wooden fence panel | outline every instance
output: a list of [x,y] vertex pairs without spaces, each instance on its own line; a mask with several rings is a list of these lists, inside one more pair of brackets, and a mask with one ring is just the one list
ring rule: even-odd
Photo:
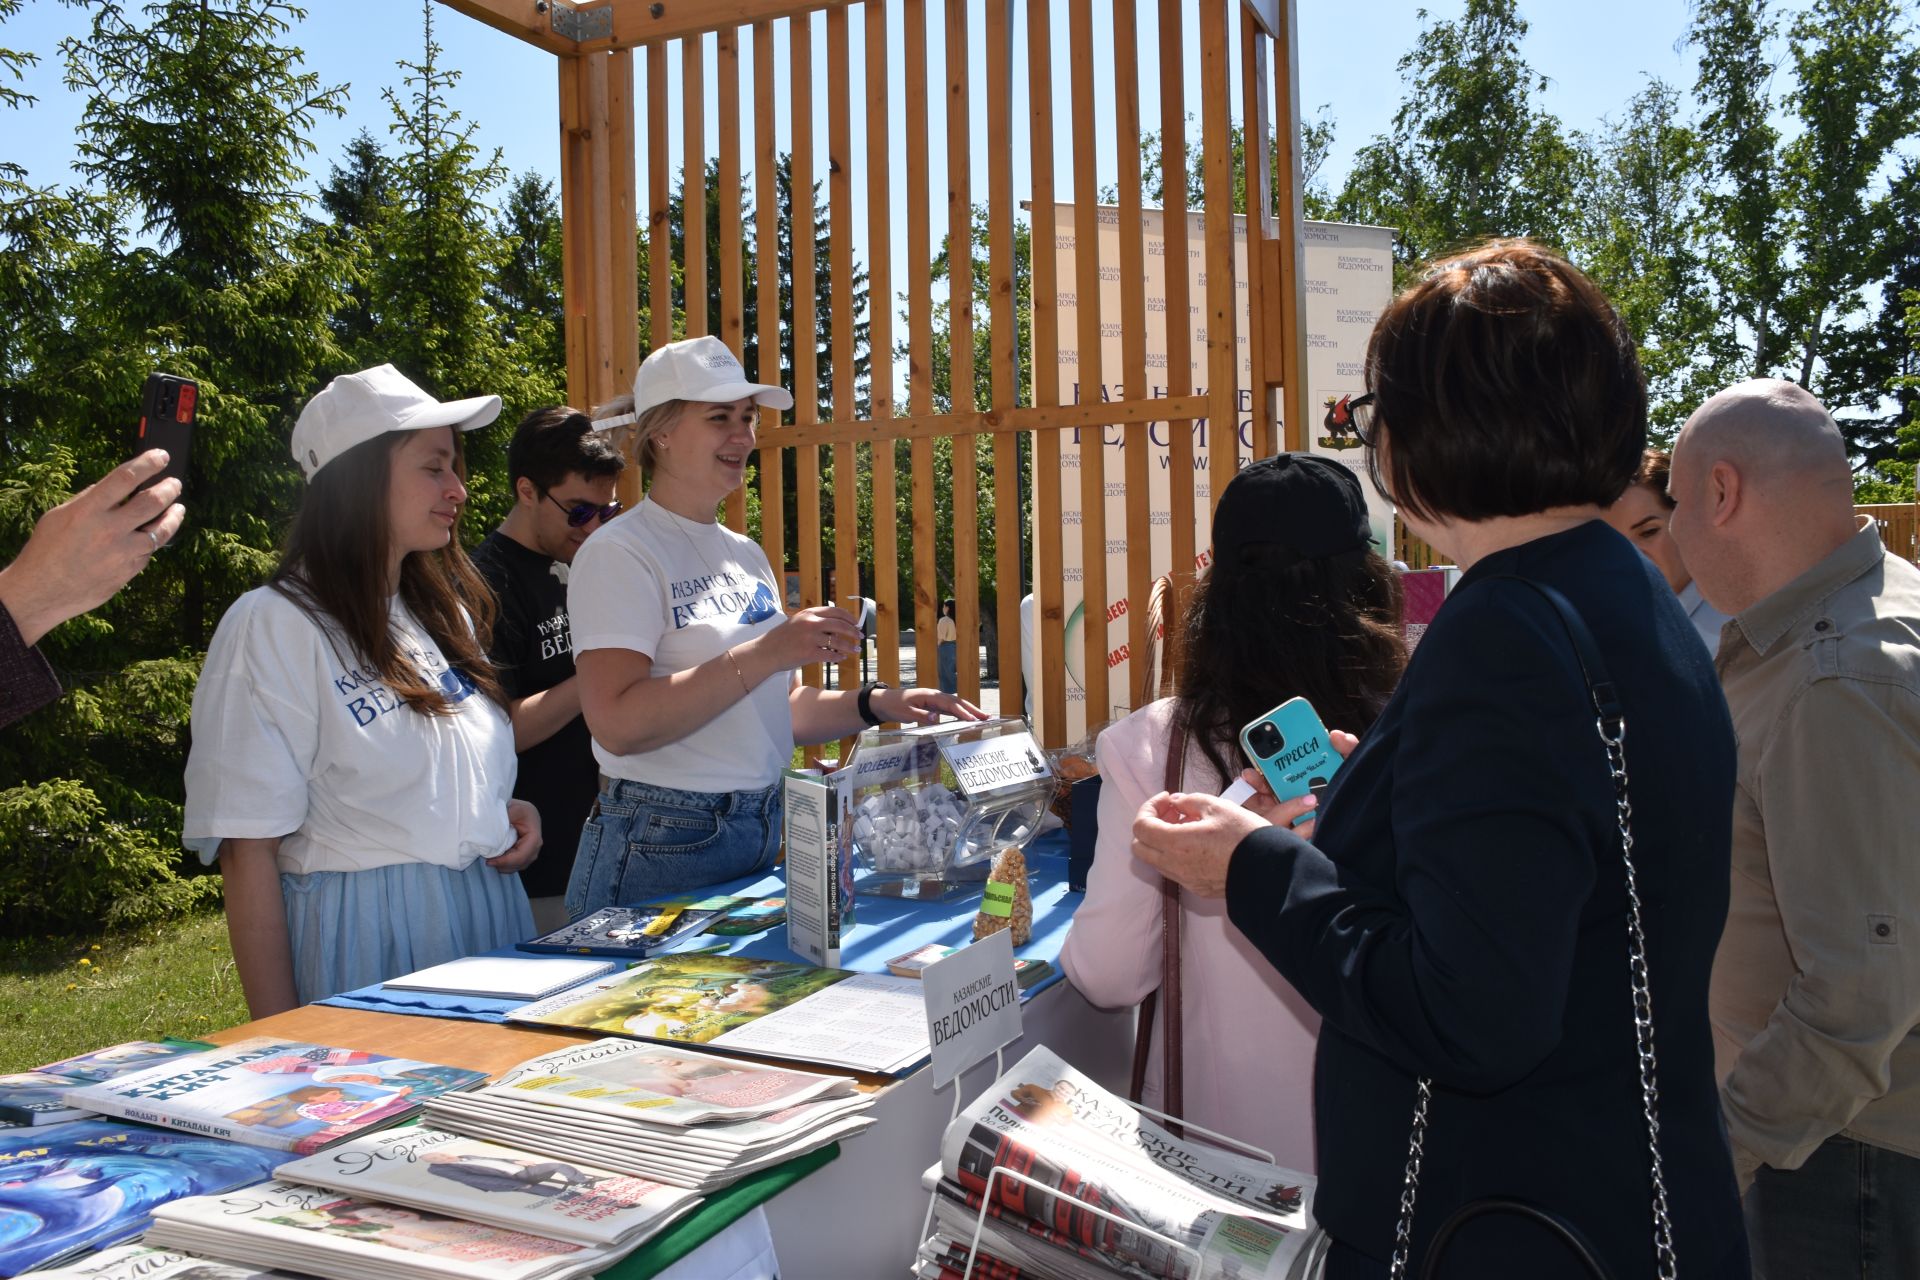
[[[793,376],[796,427],[818,421],[817,316],[813,285],[816,275],[815,237],[817,232],[813,206],[814,149],[811,18],[805,14],[788,22],[791,64],[790,95],[792,199],[791,203]],[[796,501],[797,564],[800,577],[800,608],[818,607],[823,601],[820,493],[821,481],[818,445],[806,444],[797,448]],[[802,680],[816,686],[823,682],[823,669],[817,664],[802,668]]]

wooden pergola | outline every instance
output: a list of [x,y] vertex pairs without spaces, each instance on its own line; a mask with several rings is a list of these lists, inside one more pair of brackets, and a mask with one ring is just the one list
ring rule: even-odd
[[[1248,191],[1245,302],[1256,457],[1274,452],[1274,406],[1284,403],[1287,448],[1302,448],[1313,411],[1306,394],[1294,0],[1107,0],[1113,47],[1112,99],[1102,97],[1093,65],[1094,0],[986,0],[979,44],[969,26],[981,0],[629,0],[440,0],[441,4],[555,54],[558,69],[569,401],[590,407],[629,389],[642,352],[638,310],[636,108],[646,123],[651,346],[673,339],[672,270],[683,271],[685,298],[717,300],[718,336],[742,351],[748,287],[757,289],[759,350],[777,353],[783,324],[802,336],[818,330],[814,291],[797,287],[783,315],[774,253],[758,253],[757,280],[745,279],[742,220],[725,195],[743,188],[743,120],[751,120],[755,244],[775,243],[777,114],[786,106],[795,175],[826,171],[832,343],[832,406],[822,414],[813,362],[796,361],[792,421],[763,420],[760,475],[762,541],[776,567],[788,562],[780,450],[797,450],[797,557],[802,605],[822,604],[824,522],[841,595],[860,580],[854,485],[836,484],[830,513],[819,502],[820,448],[831,448],[836,476],[853,476],[870,455],[880,678],[898,679],[901,614],[893,441],[909,440],[914,627],[927,683],[936,613],[933,441],[953,437],[953,584],[961,636],[977,635],[980,510],[974,440],[990,435],[992,473],[1017,476],[1020,433],[1030,433],[1034,483],[1035,709],[1050,745],[1064,739],[1066,684],[1059,474],[1063,447],[1079,449],[1086,617],[1125,595],[1130,653],[1148,653],[1148,423],[1169,423],[1175,599],[1191,584],[1197,492],[1219,493],[1247,453],[1217,446],[1197,474],[1190,428],[1197,419],[1233,424],[1241,414],[1233,219],[1208,217],[1203,241],[1207,392],[1197,395],[1185,360],[1168,360],[1166,396],[1145,395],[1148,321],[1143,262],[1141,23],[1154,24],[1158,50],[1156,107],[1166,173],[1187,172],[1186,21],[1197,13],[1203,209],[1230,210],[1241,175]],[[1073,206],[1077,227],[1094,227],[1099,199],[1095,144],[1104,132],[1118,151],[1119,314],[1107,317],[1096,304],[1103,265],[1090,237],[1076,251],[1077,325],[1063,336],[1053,306],[1056,202]],[[982,323],[964,286],[949,299],[946,333],[955,383],[951,412],[936,413],[932,382],[935,318],[930,271],[941,204],[959,281],[969,281],[975,152],[985,153],[990,309]],[[1062,405],[1057,377],[1037,375],[1023,397],[1016,346],[1014,236],[1022,204],[1030,209],[1033,281],[1032,368],[1053,371],[1067,339],[1082,383],[1101,382],[1102,321],[1119,326],[1124,399]],[[996,529],[997,629],[1002,708],[1021,707],[1019,595],[1023,555],[1018,484],[996,483],[991,510]],[[864,417],[854,397],[854,182],[864,177],[872,382]],[[1139,693],[1109,689],[1106,626],[1082,628],[1088,718]],[[896,404],[893,247],[905,235],[907,403]],[[1165,349],[1184,352],[1193,341],[1186,276],[1169,271]],[[683,141],[684,261],[671,262],[669,137]],[[1167,258],[1187,260],[1187,190],[1176,180],[1166,185]],[[816,265],[811,207],[794,204],[793,276],[812,280]],[[718,279],[709,280],[705,170],[711,157],[719,172]],[[934,171],[928,125],[930,95],[946,99],[945,172]],[[1107,480],[1126,483],[1127,527],[1105,527]],[[1132,542],[1123,581],[1108,582],[1108,540]],[[1056,155],[1056,113],[1070,112],[1074,143],[1064,164]],[[1122,428],[1121,466],[1109,469],[1099,427]],[[1030,181],[1015,189],[1015,134],[1029,143]],[[1064,37],[1073,52],[1066,84],[1055,84],[1053,48]],[[990,375],[966,395],[977,343],[986,343]],[[717,87],[716,152],[707,149],[708,80]],[[813,47],[818,15],[830,74],[816,83]],[[1241,148],[1247,173],[1237,174],[1234,129],[1275,143]],[[687,306],[685,335],[706,331],[707,307]],[[815,155],[815,111],[827,114],[828,155]],[[944,56],[928,54],[929,7],[944,37]],[[864,25],[864,66],[851,64],[850,29]],[[984,94],[985,137],[972,130],[972,95]],[[891,131],[902,130],[906,171],[894,172]],[[784,23],[788,54],[782,86],[774,32]],[[961,663],[962,693],[978,694],[979,671]],[[900,32],[904,66],[889,67],[890,31]],[[854,111],[865,112],[865,147],[853,152]],[[742,41],[751,40],[752,85],[742,86]],[[745,496],[736,494],[728,522],[744,529]],[[677,60],[681,93],[669,101],[669,60]],[[904,84],[905,112],[895,119],[889,94]],[[1064,445],[1062,429],[1097,428]],[[1028,118],[1013,118],[1021,81]]]

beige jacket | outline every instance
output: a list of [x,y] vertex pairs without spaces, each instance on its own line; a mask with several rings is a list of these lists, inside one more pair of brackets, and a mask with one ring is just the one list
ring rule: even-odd
[[1870,522],[1819,565],[1739,615],[1724,636],[1717,662],[1739,741],[1730,910],[1713,973],[1711,1013],[1726,1116],[1743,1185],[1757,1164],[1792,1170],[1835,1133],[1920,1157],[1920,570],[1885,552]]

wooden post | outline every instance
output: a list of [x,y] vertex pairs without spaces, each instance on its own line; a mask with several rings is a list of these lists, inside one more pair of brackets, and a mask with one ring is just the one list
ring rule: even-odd
[[[1017,309],[1014,274],[1014,207],[1012,161],[1012,53],[1011,0],[987,0],[986,40],[988,131],[988,198],[992,395],[994,411],[1016,407],[1019,397],[1017,351]],[[993,436],[993,455],[998,685],[1000,710],[1003,715],[1023,714],[1025,695],[1021,666],[1020,607],[1023,545],[1019,485],[1019,435],[1004,429]]]
[[[757,365],[752,375],[756,381],[777,385],[790,384],[781,366],[777,202],[777,154],[774,45],[771,21],[754,24],[756,247],[758,317]],[[763,406],[757,464],[761,496],[761,540],[770,566],[779,578],[783,608],[785,603],[785,573],[790,564],[785,547],[785,516],[784,449],[780,443],[780,412]]]
[[[1145,244],[1143,228],[1137,19],[1134,0],[1115,0],[1112,6],[1115,65],[1114,113],[1118,167],[1119,266],[1121,302],[1122,392],[1125,399],[1148,395]],[[1147,654],[1153,649],[1148,630],[1148,600],[1154,575],[1151,559],[1151,516],[1148,423],[1138,421],[1125,426],[1123,451],[1126,494],[1126,577],[1130,687],[1119,691],[1126,707],[1143,705],[1154,696],[1147,679]]]
[[[795,424],[802,425],[819,421],[817,334],[815,223],[813,199],[814,169],[812,62],[812,33],[810,15],[802,14],[789,21],[791,79],[790,90],[792,211],[791,216]],[[822,563],[821,480],[818,446],[810,444],[799,447],[796,468],[796,521],[802,609],[823,604],[824,579]],[[803,682],[817,686],[823,683],[823,665],[811,664],[801,669]]]
[[1231,86],[1228,33],[1229,0],[1199,0],[1202,53],[1203,149],[1206,251],[1206,298],[1209,416],[1208,423],[1209,511],[1238,470],[1238,372],[1232,202],[1233,186],[1229,109]]
[[1286,449],[1305,451],[1318,416],[1305,379],[1307,330],[1305,309],[1303,172],[1300,151],[1300,125],[1296,0],[1276,0],[1279,24],[1273,57],[1274,107],[1280,179],[1280,200],[1275,212],[1279,223],[1274,244],[1276,287],[1267,299],[1266,313],[1275,320],[1270,334],[1279,347],[1279,367],[1282,389],[1282,416],[1286,429]]
[[[1163,217],[1169,398],[1183,398],[1192,394],[1189,232],[1183,42],[1183,0],[1160,0],[1160,69]],[[1161,645],[1162,662],[1175,667],[1180,660],[1181,626],[1199,570],[1195,542],[1195,470],[1194,423],[1188,419],[1167,422],[1170,445],[1169,492],[1172,596],[1166,615],[1173,620]]]
[[[1097,108],[1094,76],[1090,58],[1076,56],[1072,61],[1071,87],[1074,119],[1073,174],[1078,385],[1080,402],[1098,404],[1104,399],[1100,294],[1100,258],[1097,204]],[[1083,608],[1083,679],[1086,691],[1086,723],[1091,726],[1107,719],[1112,711],[1107,664],[1109,591],[1107,576],[1105,501],[1105,425],[1095,425],[1078,430],[1079,442]],[[1073,0],[1070,9],[1071,45],[1077,50],[1093,48],[1091,0]]]
[[[1051,408],[1060,404],[1057,233],[1049,3],[1028,3],[1028,90],[1031,118],[1030,147],[1033,190],[1031,254],[1032,258],[1033,402],[1036,408]],[[1051,748],[1067,744],[1063,529],[1061,521],[1061,438],[1055,429],[1034,432],[1035,594],[1036,707],[1041,713],[1042,741]]]
[[[890,185],[887,4],[870,0],[865,7],[867,164],[868,168],[869,258],[868,304],[870,376],[869,417],[885,422],[894,416],[893,300],[891,274],[891,189]],[[897,463],[895,440],[885,435],[872,443],[871,465],[878,678],[895,687],[901,684]]]

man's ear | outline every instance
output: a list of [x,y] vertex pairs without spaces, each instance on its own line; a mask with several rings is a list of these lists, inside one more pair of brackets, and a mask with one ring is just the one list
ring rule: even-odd
[[1731,461],[1723,460],[1714,463],[1707,478],[1706,489],[1710,523],[1715,527],[1724,527],[1738,511],[1745,498],[1743,477]]
[[538,503],[540,496],[538,491],[529,478],[522,476],[513,481],[517,500],[524,504],[532,505]]

